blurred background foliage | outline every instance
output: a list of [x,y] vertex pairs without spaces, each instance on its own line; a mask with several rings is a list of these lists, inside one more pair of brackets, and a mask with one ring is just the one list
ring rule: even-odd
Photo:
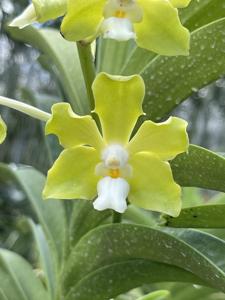
[[[38,61],[39,54],[38,51],[29,46],[22,43],[13,41],[9,36],[6,30],[6,24],[15,16],[19,14],[28,3],[26,0],[0,0],[0,93],[1,95],[39,105],[49,108],[54,99],[63,99],[63,93],[57,83],[56,77],[48,72]],[[192,96],[175,110],[174,114],[182,117],[189,122],[189,134],[191,143],[203,146],[217,152],[225,153],[225,139],[224,135],[225,129],[225,80],[222,78],[200,90],[193,90]],[[10,163],[31,165],[40,171],[46,173],[51,159],[46,159],[49,155],[45,139],[43,137],[43,130],[42,125],[38,122],[17,112],[5,108],[1,108],[1,114],[6,121],[8,126],[8,135],[5,143],[1,146],[0,157],[0,161],[6,163]],[[24,215],[32,216],[31,210],[28,206],[26,200],[26,196],[9,181],[7,185],[0,179],[0,246],[18,252],[32,262],[36,261],[32,245],[32,239],[29,228],[24,220]],[[212,197],[220,198],[220,195],[215,195],[206,191],[203,192],[196,189],[186,188],[184,194],[184,206],[199,204],[203,201],[207,201]],[[117,299],[136,299],[140,294],[138,290],[134,290],[129,296],[123,296]],[[55,28],[60,24],[56,21],[49,24]],[[218,298],[211,299],[225,299],[218,294]],[[181,285],[180,293],[185,286]]]

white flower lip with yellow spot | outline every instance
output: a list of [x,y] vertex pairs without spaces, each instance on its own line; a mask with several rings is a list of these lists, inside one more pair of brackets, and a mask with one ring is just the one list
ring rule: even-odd
[[139,116],[143,114],[142,106],[145,90],[143,79],[137,75],[125,77],[119,76],[114,76],[104,73],[99,73],[96,78],[92,87],[95,100],[95,112],[98,116],[101,124],[101,135],[94,120],[89,116],[79,116],[74,113],[68,103],[58,103],[52,106],[52,115],[46,125],[46,134],[52,133],[57,135],[65,150],[61,153],[48,173],[47,180],[43,193],[44,198],[73,199],[79,199],[94,200],[93,204],[96,210],[112,209],[121,213],[127,209],[127,201],[143,208],[168,214],[172,216],[177,216],[181,208],[181,189],[175,182],[168,161],[180,153],[187,151],[189,143],[186,131],[187,123],[182,119],[170,117],[166,122],[156,124],[150,121],[145,121],[140,127],[136,134],[131,138],[131,134]]
[[126,41],[132,39],[136,39],[136,35],[134,31],[133,22],[140,22],[142,18],[143,14],[141,9],[136,3],[136,1],[132,0],[109,0],[106,5],[104,9],[104,20],[101,25],[100,30],[103,34],[103,37],[106,38],[114,39],[118,41]]
[[122,146],[117,144],[113,144],[105,148],[102,153],[102,163],[98,164],[95,169],[96,175],[105,177],[99,181],[97,187],[98,196],[93,204],[95,209],[100,211],[105,209],[110,208],[120,213],[122,213],[126,210],[127,206],[126,200],[129,193],[130,188],[128,183],[125,178],[131,176],[131,168],[128,163],[129,156],[127,151]]

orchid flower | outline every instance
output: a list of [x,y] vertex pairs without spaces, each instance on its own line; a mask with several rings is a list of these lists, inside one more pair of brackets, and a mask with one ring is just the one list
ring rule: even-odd
[[42,22],[65,14],[61,27],[62,36],[71,41],[77,41],[90,42],[100,35],[106,38],[114,39],[120,41],[126,41],[132,39],[136,40],[138,46],[155,52],[162,55],[188,55],[189,51],[189,31],[183,27],[179,19],[177,8],[187,7],[191,0],[66,0],[33,0],[33,3],[18,17],[11,23],[11,26],[23,27],[35,21]]
[[36,22],[38,22],[42,23],[52,19],[54,19],[65,14],[66,13],[67,5],[67,0],[32,0],[32,3],[17,17],[10,23],[10,26],[22,28],[27,26]]
[[126,77],[109,75],[105,73],[99,73],[96,78],[92,87],[95,100],[95,108],[94,113],[98,116],[101,126],[99,130],[94,119],[90,115],[80,116],[74,113],[69,103],[58,103],[53,105],[51,118],[46,123],[46,134],[56,134],[61,145],[65,148],[59,156],[48,173],[47,180],[43,193],[44,198],[77,199],[94,200],[93,204],[95,209],[99,210],[112,209],[120,213],[124,212],[127,207],[127,201],[143,208],[168,214],[172,216],[177,216],[181,208],[181,187],[175,183],[168,160],[172,159],[178,154],[188,150],[188,139],[186,131],[187,121],[171,116],[167,121],[158,124],[148,120],[142,124],[136,134],[132,135],[133,130],[138,118],[143,114],[142,106],[145,90],[144,83],[141,77],[137,75]]

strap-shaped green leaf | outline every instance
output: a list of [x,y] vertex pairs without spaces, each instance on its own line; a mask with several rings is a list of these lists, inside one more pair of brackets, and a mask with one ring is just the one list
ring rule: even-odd
[[62,38],[62,37],[58,31],[53,29],[39,29],[29,26],[23,29],[9,28],[8,30],[12,38],[30,44],[34,47],[38,49],[47,56],[50,61],[54,63],[58,71],[57,75],[66,96],[68,101],[70,102],[75,112],[81,114],[85,114],[91,112],[87,100],[87,96],[85,88],[84,81],[79,60],[79,57],[75,43],[69,42]]
[[161,291],[156,291],[149,294],[140,298],[137,299],[139,300],[163,300],[168,299],[169,294],[170,295],[169,291],[165,290],[159,290]]
[[152,60],[141,73],[146,85],[146,94],[143,107],[148,116],[153,120],[159,120],[168,114],[179,104],[189,96],[196,90],[210,83],[218,78],[225,73],[224,31],[225,22],[225,18],[216,21],[198,29],[191,34],[191,42],[190,55],[186,57],[165,57],[159,56]]
[[[203,232],[194,232],[190,230],[186,235],[182,231],[182,235],[175,235],[174,232],[163,232],[157,229],[142,226],[127,224],[115,224],[100,227],[91,231],[81,239],[77,245],[72,250],[65,266],[64,283],[64,290],[67,295],[67,299],[72,299],[72,295],[76,292],[76,288],[86,276],[103,268],[117,263],[121,263],[128,260],[139,259],[149,260],[162,263],[176,266],[194,274],[207,284],[225,292],[225,276],[224,263],[221,259],[225,250],[225,242]],[[207,253],[207,248],[204,249],[197,241],[198,237],[204,246],[207,242],[208,248],[215,250],[215,256],[212,255],[213,252]],[[124,272],[124,281],[128,280],[132,277],[131,272]],[[106,287],[100,282],[102,289]],[[159,277],[158,282],[163,281]],[[165,273],[162,278],[165,280]],[[96,291],[92,290],[93,294]]]
[[176,218],[171,217],[167,216],[164,216],[165,224],[165,226],[183,228],[225,228],[225,203],[223,204],[216,204],[196,206],[182,209],[180,215]]
[[0,249],[0,278],[1,286],[0,291],[1,299],[2,300],[38,300],[42,299],[49,300],[50,298],[45,289],[40,279],[37,278],[34,272],[29,264],[21,257],[15,253],[6,250]]
[[52,200],[44,201],[42,198],[42,192],[44,185],[45,181],[45,177],[41,173],[30,167],[17,167],[12,168],[4,164],[0,164],[0,182],[4,184],[11,182],[14,184],[17,184],[18,188],[22,190],[25,194],[33,210],[37,217],[39,223],[41,224],[44,231],[56,263],[58,263],[58,267],[61,268],[61,262],[64,256],[65,245],[66,241],[66,222],[64,209],[63,202],[56,200]]
[[225,17],[224,2],[220,0],[206,0],[202,1],[196,0],[192,0],[188,7],[180,10],[180,14],[182,22],[184,23],[186,27],[192,31],[205,25],[214,21]]
[[179,155],[171,162],[171,166],[173,173],[174,178],[177,183],[182,186],[197,187],[225,192],[225,159],[221,156],[215,153],[201,147],[194,145],[190,145],[188,153],[184,153]]
[[71,216],[70,229],[70,242],[71,246],[73,246],[78,242],[80,238],[92,229],[100,225],[100,224],[105,222],[112,214],[111,210],[107,210],[100,212],[98,211],[93,208],[93,203],[90,201],[80,200],[76,200],[73,204],[73,208]]
[[144,259],[134,259],[126,261],[112,264],[101,268],[85,277],[75,286],[71,290],[65,300],[81,300],[92,299],[96,300],[109,299],[134,288],[143,285],[144,283],[149,284],[162,281],[176,281],[178,282],[182,281],[202,284],[201,280],[197,277],[189,272],[188,272],[177,267]]
[[40,265],[44,273],[45,278],[47,285],[49,295],[51,295],[52,299],[55,299],[57,290],[57,272],[55,272],[54,267],[54,256],[51,255],[50,249],[48,244],[44,233],[41,226],[36,224],[30,219],[28,221],[32,231],[37,249],[38,251],[38,259],[40,263]]
[[[191,32],[207,24],[222,18],[225,17],[225,13],[223,5],[224,5],[223,1],[219,0],[206,0],[202,1],[196,0],[192,0],[188,7],[184,9],[180,9],[179,12],[181,19],[183,25],[188,28]],[[130,53],[122,66],[120,71],[122,74],[129,75],[136,73],[140,73],[153,59],[157,57],[156,54],[140,48],[134,46],[132,51],[130,48]]]

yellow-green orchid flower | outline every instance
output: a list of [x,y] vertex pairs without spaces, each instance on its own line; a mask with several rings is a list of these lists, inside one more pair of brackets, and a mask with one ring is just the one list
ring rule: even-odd
[[49,20],[54,19],[65,14],[66,13],[67,5],[67,0],[32,0],[32,3],[17,17],[10,23],[10,26],[14,26],[17,27],[22,28],[31,24],[35,22],[41,22],[39,23],[45,22]]
[[11,26],[16,26],[21,28],[36,21],[43,22],[66,14],[62,22],[61,31],[65,38],[72,41],[84,41],[89,42],[93,40],[98,36],[102,34],[105,38],[115,39],[119,41],[125,41],[131,39],[135,39],[138,45],[143,48],[150,50],[162,55],[187,55],[189,51],[189,31],[181,25],[178,14],[177,8],[186,7],[191,0],[66,0],[33,0],[32,2],[22,14],[12,21]]
[[105,38],[115,39],[119,41],[124,41],[135,38],[138,46],[155,52],[162,55],[188,55],[189,49],[189,31],[181,25],[176,7],[183,7],[188,5],[191,0],[106,0],[68,0],[67,13],[63,20],[61,27],[61,32],[66,39],[73,41],[88,41],[92,40],[102,33]]
[[74,113],[68,103],[58,103],[52,106],[52,115],[46,125],[46,134],[53,134],[57,135],[61,144],[65,148],[48,173],[46,185],[43,194],[44,198],[75,199],[84,199],[91,200],[95,199],[94,204],[95,209],[102,210],[110,208],[121,213],[127,209],[127,197],[129,202],[146,209],[162,212],[176,217],[179,213],[181,208],[181,188],[174,181],[169,163],[167,161],[173,158],[178,154],[188,150],[188,139],[186,131],[187,122],[175,117],[171,117],[165,122],[157,124],[151,121],[145,121],[141,126],[136,134],[131,138],[132,132],[139,116],[143,114],[142,105],[145,90],[144,83],[141,77],[137,75],[126,77],[112,76],[101,72],[96,78],[92,87],[95,100],[95,112],[98,116],[101,124],[101,134],[92,116],[79,116]]

